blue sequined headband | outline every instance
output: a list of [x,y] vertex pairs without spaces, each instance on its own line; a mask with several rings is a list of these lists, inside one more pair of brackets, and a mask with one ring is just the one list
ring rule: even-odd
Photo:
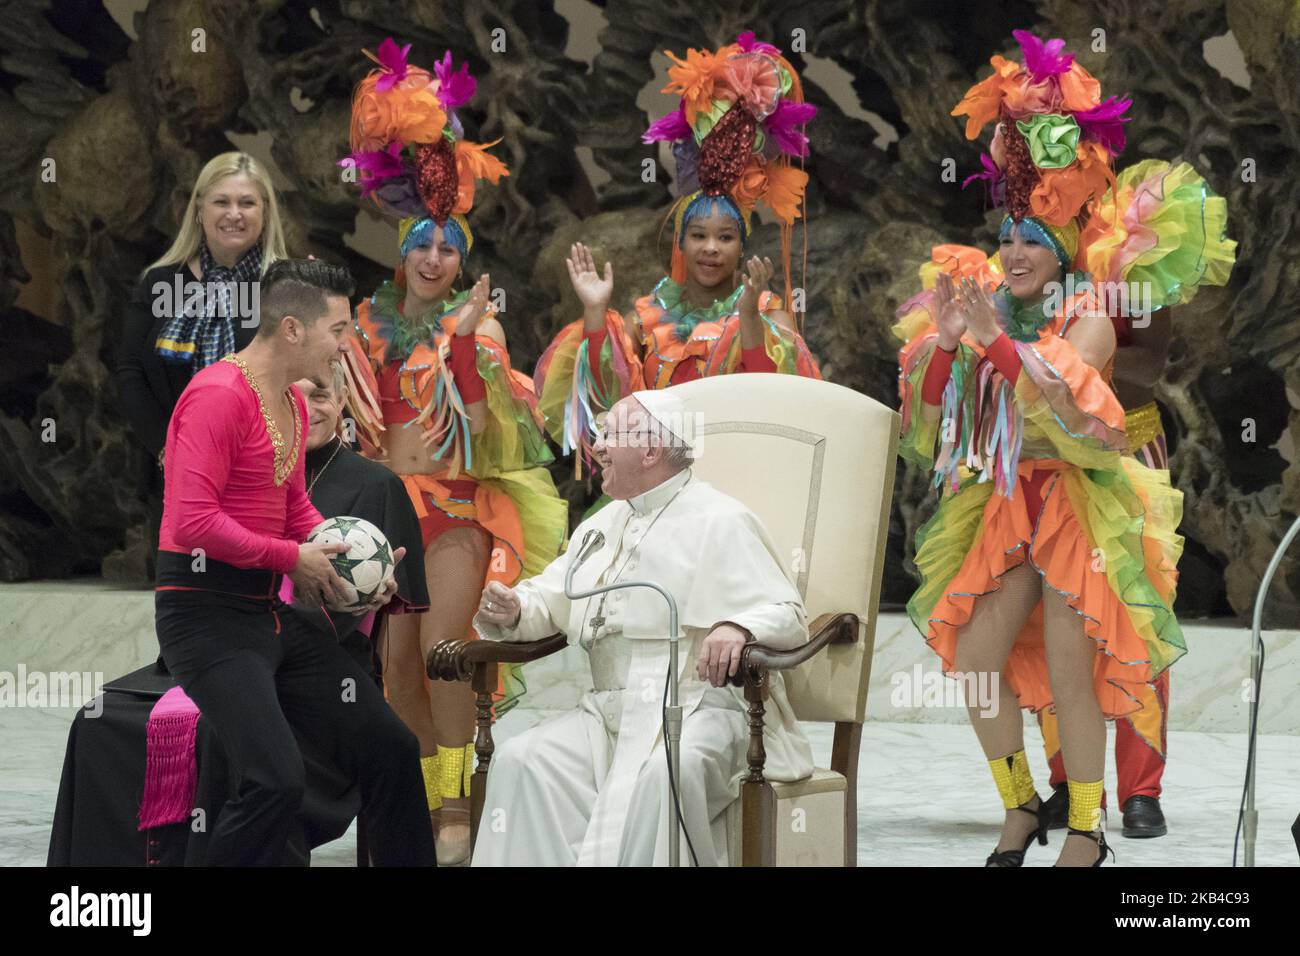
[[685,228],[693,219],[705,217],[720,213],[735,220],[739,228],[742,246],[747,240],[747,228],[745,219],[733,201],[725,195],[711,196],[700,193],[688,205],[683,214],[681,232],[678,239],[679,248],[684,246]]
[[[1053,233],[1035,218],[1027,217],[1020,221],[1020,234],[1024,238],[1044,246],[1053,252],[1062,268],[1068,272],[1071,266],[1073,256]],[[999,234],[999,242],[1008,238],[1015,223],[1011,216],[1005,216]]]
[[[407,233],[400,246],[400,255],[403,260],[414,249],[432,245],[434,232],[437,225],[431,217],[424,217],[417,221]],[[468,254],[468,242],[464,232],[454,217],[449,217],[443,227],[443,240],[455,247],[463,258]]]

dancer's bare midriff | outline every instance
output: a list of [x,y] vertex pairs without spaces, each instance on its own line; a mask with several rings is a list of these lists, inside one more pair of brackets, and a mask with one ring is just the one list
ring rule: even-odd
[[422,425],[407,425],[387,425],[382,437],[386,465],[397,474],[437,474],[447,470],[446,463],[431,458],[432,448],[422,440],[426,430]]

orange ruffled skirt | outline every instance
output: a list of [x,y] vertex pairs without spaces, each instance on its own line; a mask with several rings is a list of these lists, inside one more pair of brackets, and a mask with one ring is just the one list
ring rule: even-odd
[[[1171,610],[1182,539],[1171,531],[1178,523],[1181,499],[1168,485],[1167,477],[1125,458],[1120,472],[1087,471],[1059,460],[1022,460],[1012,497],[994,494],[991,483],[968,479],[955,494],[946,497],[934,517],[918,532],[917,564],[923,583],[907,606],[911,618],[941,659],[945,673],[953,673],[960,629],[970,620],[978,599],[1000,588],[1000,577],[1026,562],[1041,575],[1043,587],[1059,593],[1082,620],[1085,635],[1096,644],[1093,678],[1101,710],[1108,719],[1140,710],[1144,686],[1186,651]],[[1021,706],[1036,712],[1051,706],[1041,601],[1019,633],[1003,672]],[[1035,490],[1042,503],[1034,509]]]

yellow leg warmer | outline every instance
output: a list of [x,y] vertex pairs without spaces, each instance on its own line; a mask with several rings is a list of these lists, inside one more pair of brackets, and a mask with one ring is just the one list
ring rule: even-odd
[[438,747],[438,759],[440,763],[437,790],[440,799],[445,798],[455,799],[468,796],[473,773],[475,754],[473,743],[462,748],[458,747],[450,748]]
[[1068,779],[1069,803],[1068,826],[1072,829],[1089,832],[1100,829],[1101,812],[1100,807],[1104,784],[1103,780],[1086,783]]
[[1029,769],[1025,751],[1022,749],[1008,756],[988,761],[997,787],[1005,808],[1010,809],[1023,805],[1033,799],[1037,794]]
[[442,804],[442,797],[439,786],[440,776],[440,753],[434,755],[421,757],[421,766],[429,811],[438,810]]

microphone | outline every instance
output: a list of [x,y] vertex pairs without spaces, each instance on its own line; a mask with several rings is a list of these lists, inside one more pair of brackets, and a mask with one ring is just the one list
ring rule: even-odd
[[577,596],[572,593],[572,579],[578,569],[590,556],[603,547],[605,540],[604,533],[596,529],[591,529],[584,535],[577,557],[570,565],[565,577],[564,590],[566,597],[573,599]]
[[591,554],[603,547],[605,540],[604,533],[596,529],[592,529],[584,536],[583,541],[576,563],[580,565],[589,558]]

